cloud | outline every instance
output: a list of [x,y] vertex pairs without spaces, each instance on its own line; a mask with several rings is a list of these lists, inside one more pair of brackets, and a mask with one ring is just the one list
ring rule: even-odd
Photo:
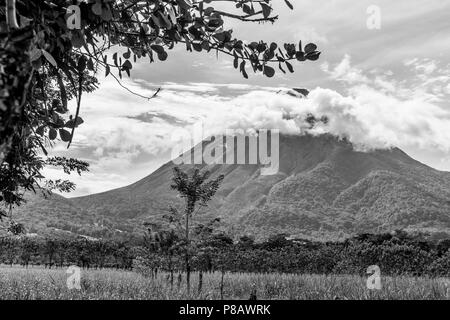
[[359,83],[366,83],[370,80],[365,76],[361,70],[355,67],[351,66],[351,59],[350,55],[346,54],[341,62],[337,64],[334,68],[330,68],[329,62],[325,62],[321,64],[321,69],[331,77],[332,79],[346,82],[350,84]]
[[408,99],[412,97],[425,101],[441,103],[449,100],[447,87],[450,83],[450,66],[429,58],[422,59],[416,58],[404,60],[402,64],[403,68],[397,68],[396,74],[390,70],[371,69],[367,72],[362,69],[351,65],[351,55],[345,54],[343,59],[332,68],[328,62],[324,62],[321,66],[322,71],[326,73],[330,79],[344,84],[344,88],[348,91],[355,86],[363,84],[370,86],[385,93],[389,93],[403,99]]
[[[443,69],[436,60],[432,62],[438,67],[433,70],[417,66],[425,64],[420,59],[405,62],[404,66],[412,75],[400,81],[395,72],[375,69],[367,71],[352,65],[350,55],[345,55],[341,61],[334,65],[326,63],[321,66],[331,80],[345,85],[341,92],[335,89],[318,87],[312,90],[307,98],[302,99],[285,94],[286,87],[269,87],[247,84],[168,83],[164,85],[157,98],[147,101],[118,88],[112,80],[104,80],[100,89],[93,94],[86,95],[82,104],[82,113],[85,123],[77,129],[73,146],[68,152],[62,144],[53,149],[56,154],[73,156],[88,160],[91,164],[91,172],[81,177],[70,176],[82,188],[72,195],[104,191],[131,183],[145,176],[170,159],[172,149],[178,141],[173,136],[179,129],[190,130],[192,125],[200,120],[203,124],[206,136],[225,133],[226,129],[277,129],[286,134],[318,134],[329,133],[349,140],[360,150],[397,146],[406,149],[416,148],[440,150],[444,155],[450,152],[450,111],[438,103],[447,92],[449,84],[441,73]],[[125,85],[139,94],[151,96],[155,89],[154,84],[143,81],[125,80]],[[310,113],[319,118],[325,115],[329,120],[327,124],[320,123],[312,129],[305,120]],[[437,83],[443,90],[433,90]],[[56,172],[48,171],[51,177]]]
[[[267,128],[278,128],[282,133],[295,134],[303,134],[307,132],[315,134],[329,133],[350,140],[358,149],[386,148],[396,146],[403,148],[434,148],[448,153],[450,149],[450,111],[441,103],[446,97],[449,78],[444,76],[445,68],[441,67],[439,62],[430,59],[424,60],[417,59],[404,64],[412,74],[403,80],[395,78],[396,74],[389,70],[371,70],[367,72],[352,65],[350,55],[345,55],[342,61],[334,66],[324,62],[322,68],[332,80],[345,83],[345,90],[341,93],[333,89],[316,88],[312,90],[308,98],[300,100],[289,96],[263,90],[255,90],[232,97],[222,98],[216,96],[208,98],[215,107],[213,113],[199,114],[198,118],[204,122],[206,134],[223,133],[228,128],[256,129]],[[325,124],[319,124],[311,131],[305,119],[309,113],[319,118],[325,115],[330,121]]]
[[429,60],[421,64],[416,65],[416,70],[423,73],[427,75],[432,74],[437,68],[435,61]]
[[[228,128],[257,129],[279,129],[282,133],[291,134],[303,134],[307,133],[317,134],[330,133],[339,137],[348,139],[358,148],[364,150],[378,148],[413,146],[422,147],[432,146],[446,152],[450,151],[450,133],[448,129],[450,125],[450,113],[429,102],[414,98],[405,100],[392,96],[367,85],[360,85],[353,88],[346,96],[330,89],[318,88],[311,91],[307,99],[301,99],[273,93],[257,91],[245,94],[230,100],[222,110],[206,117],[203,120],[207,134],[222,133]],[[326,124],[318,124],[313,130],[309,129],[309,125],[305,120],[308,114],[313,114],[318,117],[326,116],[330,121]],[[288,119],[284,116],[289,113]]]

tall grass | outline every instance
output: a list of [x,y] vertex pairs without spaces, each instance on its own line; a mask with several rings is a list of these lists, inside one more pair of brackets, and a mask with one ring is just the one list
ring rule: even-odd
[[[166,274],[162,273],[154,279],[148,278],[136,273],[128,271],[104,270],[83,270],[81,276],[81,290],[69,290],[66,285],[67,275],[64,269],[54,269],[9,267],[0,266],[0,299],[138,299],[220,299],[220,273],[206,273],[203,277],[203,288],[201,292],[197,291],[198,274],[193,274],[191,294],[187,294],[184,278],[178,288],[176,279],[172,288]],[[437,279],[402,277],[382,277],[382,290],[368,290],[366,286],[366,278],[358,276],[267,274],[233,273],[224,275],[224,299],[248,299],[251,293],[255,291],[258,299],[448,299],[448,279]]]

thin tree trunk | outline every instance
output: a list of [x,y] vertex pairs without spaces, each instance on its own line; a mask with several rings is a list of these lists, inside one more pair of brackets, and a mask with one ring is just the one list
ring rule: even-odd
[[222,268],[221,276],[220,289],[220,299],[223,300],[223,296],[224,282],[224,276],[225,272]]
[[189,295],[190,291],[190,267],[188,259],[186,262],[187,263],[186,272],[186,278],[187,292]]
[[169,264],[170,276],[169,280],[170,278],[170,284],[172,290],[173,288],[174,274],[173,267],[172,254],[169,254]]
[[181,284],[182,280],[182,276],[181,271],[178,275],[177,284],[177,288],[179,291]]
[[203,277],[203,273],[200,269],[199,274],[198,290],[198,294],[200,294],[202,291]]
[[186,280],[187,292],[189,295],[190,291],[190,268],[189,249],[189,240],[189,218],[190,212],[186,212],[186,223],[185,227],[186,239],[185,261],[186,269]]

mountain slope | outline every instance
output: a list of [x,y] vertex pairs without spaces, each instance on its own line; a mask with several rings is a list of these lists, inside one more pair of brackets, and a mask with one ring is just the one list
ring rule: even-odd
[[[211,171],[216,175],[222,174],[226,177],[211,205],[200,214],[199,219],[221,216],[226,227],[235,234],[254,234],[258,238],[264,238],[276,233],[285,233],[295,236],[304,236],[319,239],[333,239],[355,233],[385,231],[402,228],[446,232],[450,234],[450,174],[433,169],[413,159],[397,148],[364,152],[355,151],[351,144],[328,135],[317,137],[280,135],[280,168],[278,174],[269,176],[260,175],[260,165],[198,165]],[[67,212],[76,208],[92,221],[106,220],[115,225],[121,223],[129,226],[140,225],[144,220],[156,219],[165,212],[170,204],[182,202],[169,187],[174,164],[170,161],[148,176],[129,186],[97,194],[67,200],[69,204]],[[181,165],[183,169],[193,168],[188,165]]]
[[[358,152],[348,143],[327,135],[319,137],[307,136],[281,136],[280,138],[280,169],[278,174],[270,176],[261,176],[259,165],[201,165],[216,174],[223,174],[225,178],[217,195],[207,211],[209,216],[219,215],[237,233],[254,233],[260,236],[282,232],[297,235],[322,236],[326,234],[334,235],[401,228],[450,231],[450,174],[433,169],[411,158],[399,149]],[[170,188],[173,164],[167,163],[149,176],[127,187],[71,200],[89,212],[95,211],[125,219],[142,219],[164,213],[170,203],[179,201]]]

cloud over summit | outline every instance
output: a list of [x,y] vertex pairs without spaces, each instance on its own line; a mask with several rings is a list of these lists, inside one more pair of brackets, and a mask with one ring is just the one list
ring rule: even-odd
[[[359,150],[396,147],[408,150],[415,148],[438,151],[445,155],[450,152],[450,109],[445,107],[449,97],[447,88],[450,84],[449,79],[442,74],[444,69],[438,62],[430,60],[407,60],[401,67],[412,75],[403,79],[390,70],[367,70],[353,65],[350,55],[344,55],[342,60],[334,64],[326,63],[322,64],[322,71],[329,80],[342,85],[343,89],[318,87],[311,90],[307,98],[294,97],[286,93],[288,86],[268,87],[256,85],[187,83],[180,85],[173,83],[164,83],[157,99],[148,102],[118,89],[110,80],[103,81],[101,89],[83,99],[83,116],[85,123],[77,129],[73,146],[69,151],[58,149],[62,153],[88,160],[92,163],[91,173],[75,180],[81,185],[91,184],[91,193],[136,181],[170,159],[171,150],[177,143],[173,136],[179,129],[190,130],[191,126],[199,121],[203,123],[205,136],[225,133],[225,129],[278,129],[285,134],[303,134],[308,133],[316,135],[327,133],[349,140]],[[135,81],[127,80],[126,85],[134,91],[147,96],[153,93],[154,84],[141,80]],[[312,113],[316,118],[327,117],[327,123],[319,122],[312,128],[306,120]],[[106,181],[99,185],[99,177]]]

